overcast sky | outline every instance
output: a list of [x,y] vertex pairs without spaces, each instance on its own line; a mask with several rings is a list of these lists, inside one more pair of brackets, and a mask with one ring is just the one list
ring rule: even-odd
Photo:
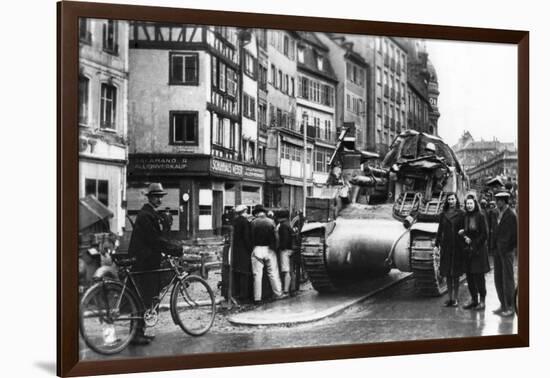
[[427,40],[428,55],[437,72],[440,92],[438,104],[441,115],[438,124],[439,134],[449,145],[454,145],[464,130],[469,130],[475,139],[491,140],[495,137],[502,142],[517,142],[517,49],[515,45]]

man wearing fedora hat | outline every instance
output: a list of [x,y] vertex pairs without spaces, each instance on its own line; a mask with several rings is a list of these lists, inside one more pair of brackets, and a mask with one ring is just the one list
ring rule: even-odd
[[[170,248],[168,240],[163,237],[162,229],[163,219],[156,209],[160,207],[162,203],[162,198],[167,194],[160,183],[150,183],[148,190],[145,194],[148,199],[148,203],[144,204],[137,216],[132,233],[128,250],[129,255],[137,259],[132,270],[139,271],[145,271],[159,269],[161,264],[161,252],[169,252]],[[136,277],[137,282],[146,308],[150,307],[154,297],[158,295],[160,287],[160,277],[156,274],[144,274]],[[136,334],[131,343],[141,345],[147,345],[154,337],[145,335],[144,332],[145,325],[143,321],[139,321]]]
[[493,246],[495,250],[494,261],[494,277],[495,285],[498,297],[501,304],[500,308],[493,312],[502,316],[511,316],[514,314],[513,307],[513,302],[515,286],[514,275],[514,261],[517,250],[517,218],[514,212],[510,209],[509,204],[510,193],[503,191],[495,195],[498,212],[492,240]]

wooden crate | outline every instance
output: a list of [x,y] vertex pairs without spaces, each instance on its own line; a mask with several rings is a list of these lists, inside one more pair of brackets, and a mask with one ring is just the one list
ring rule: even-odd
[[334,220],[334,215],[333,198],[328,198],[306,197],[306,219],[310,222],[328,222]]

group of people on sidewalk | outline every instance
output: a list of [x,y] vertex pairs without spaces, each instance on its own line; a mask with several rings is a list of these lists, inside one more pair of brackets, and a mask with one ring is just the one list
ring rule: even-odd
[[[293,254],[293,231],[289,222],[289,211],[279,211],[277,218],[269,217],[264,207],[258,205],[252,210],[252,219],[247,215],[248,208],[244,205],[237,205],[235,209],[235,216],[233,223],[231,264],[232,270],[232,297],[239,301],[248,301],[252,299],[255,304],[261,303],[262,297],[262,284],[264,267],[266,268],[271,288],[276,299],[282,298],[289,295],[291,280],[291,258]],[[249,295],[252,287],[253,295]]]
[[506,317],[514,315],[514,294],[515,290],[514,269],[514,262],[517,251],[517,219],[516,215],[509,205],[510,194],[505,191],[496,194],[496,208],[486,208],[487,200],[482,200],[480,205],[473,194],[467,195],[463,205],[466,209],[462,210],[456,193],[448,194],[440,217],[435,246],[440,248],[440,274],[446,277],[449,298],[444,305],[448,307],[458,307],[459,278],[465,273],[471,298],[469,302],[463,306],[464,309],[485,310],[486,287],[485,276],[491,269],[489,261],[489,250],[494,256],[494,282],[500,304],[499,308],[492,312]]

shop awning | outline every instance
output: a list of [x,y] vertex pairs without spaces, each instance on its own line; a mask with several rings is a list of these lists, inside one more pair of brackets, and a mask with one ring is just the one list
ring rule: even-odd
[[103,204],[92,195],[87,196],[79,200],[79,229],[82,230],[98,222],[103,221],[109,218],[112,218],[114,214]]

